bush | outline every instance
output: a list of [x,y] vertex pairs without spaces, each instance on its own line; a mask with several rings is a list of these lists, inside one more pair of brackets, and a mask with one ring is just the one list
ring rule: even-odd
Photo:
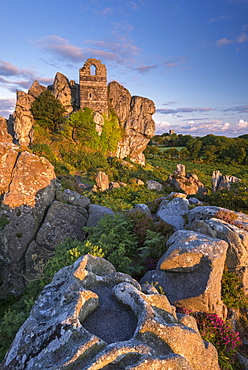
[[9,225],[9,221],[8,218],[4,215],[3,215],[1,216],[0,217],[0,228],[4,228],[8,223]]
[[57,100],[49,90],[45,90],[36,98],[32,104],[31,111],[35,119],[37,124],[46,129],[53,131],[60,123],[64,121],[64,116],[65,110],[63,106],[59,100]]
[[159,192],[155,190],[149,190],[144,186],[130,185],[126,185],[128,186],[113,189],[110,191],[100,193],[93,193],[90,197],[92,203],[98,204],[109,207],[114,211],[127,210],[133,208],[137,204],[142,203],[146,203],[155,199],[163,195],[163,192]]
[[113,264],[117,271],[128,273],[137,272],[140,266],[132,266],[132,261],[138,254],[138,243],[137,236],[133,232],[133,222],[122,214],[117,214],[115,215],[105,215],[100,221],[96,227],[84,227],[84,229],[88,234],[88,241],[101,247],[104,253],[104,257],[111,263]]
[[222,289],[221,293],[222,295],[222,299],[226,306],[230,308],[237,308],[235,309],[244,308],[248,308],[248,298],[244,296],[246,295],[244,293],[243,284],[241,278],[234,273],[228,271],[227,267],[225,267],[222,278]]
[[210,196],[208,200],[211,205],[219,206],[222,207],[234,210],[234,211],[248,213],[248,189],[246,185],[241,183],[236,183],[231,186],[230,190],[222,190],[218,191]]

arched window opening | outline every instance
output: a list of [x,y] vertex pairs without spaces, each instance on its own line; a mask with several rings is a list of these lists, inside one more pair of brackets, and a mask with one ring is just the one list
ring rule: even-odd
[[95,65],[91,65],[90,68],[90,75],[96,75],[96,69]]

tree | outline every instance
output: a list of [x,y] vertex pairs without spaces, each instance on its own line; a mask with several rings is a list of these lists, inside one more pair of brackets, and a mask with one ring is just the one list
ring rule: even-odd
[[37,123],[41,126],[52,131],[61,123],[64,121],[64,116],[65,110],[63,106],[60,101],[55,98],[49,90],[46,90],[40,94],[32,104],[31,111]]

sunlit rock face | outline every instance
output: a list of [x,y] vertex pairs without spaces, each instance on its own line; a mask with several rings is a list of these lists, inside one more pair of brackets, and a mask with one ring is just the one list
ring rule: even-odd
[[141,164],[145,164],[145,158],[143,152],[151,138],[154,136],[155,128],[155,123],[152,118],[152,116],[155,112],[155,106],[153,101],[149,99],[137,96],[132,97],[128,90],[115,81],[114,81],[109,84],[109,102],[110,108],[114,110],[124,130],[124,137],[119,141],[116,155],[120,158],[124,158],[128,156],[133,160],[131,161]]
[[46,286],[40,295],[33,308],[29,317],[20,329],[15,338],[2,366],[2,370],[33,370],[42,368],[43,370],[76,369],[74,370],[121,369],[171,369],[202,370],[202,363],[208,369],[219,370],[217,353],[215,348],[209,343],[203,341],[198,331],[195,320],[191,317],[182,314],[176,315],[175,308],[171,306],[166,296],[159,294],[153,286],[147,285],[141,286],[127,274],[118,273],[110,263],[102,258],[84,255],[71,266],[61,269],[54,277],[52,283]]
[[2,298],[11,295],[17,295],[22,293],[26,285],[25,276],[25,270],[27,266],[25,262],[25,255],[29,245],[35,238],[37,232],[42,222],[47,209],[54,199],[55,193],[55,175],[53,167],[48,160],[25,151],[21,152],[19,147],[13,144],[6,144],[0,143],[0,193],[2,197],[0,208],[0,217],[6,221],[4,226],[0,228],[0,255],[1,267],[0,272],[1,290],[0,294]]

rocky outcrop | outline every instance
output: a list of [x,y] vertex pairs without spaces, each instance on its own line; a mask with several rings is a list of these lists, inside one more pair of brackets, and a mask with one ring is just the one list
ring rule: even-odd
[[[222,208],[205,206],[206,207],[198,207],[190,211],[188,215],[189,222],[188,227],[192,230],[206,234],[218,239],[225,240],[228,244],[226,263],[228,270],[235,273],[242,278],[243,285],[245,294],[248,295],[248,221],[248,216],[240,213],[236,213]],[[230,213],[236,217],[229,222],[230,223],[216,217],[219,215],[224,214],[227,218]]]
[[22,146],[28,146],[32,141],[32,130],[34,122],[34,118],[31,112],[31,108],[32,104],[35,99],[32,95],[21,91],[17,91],[17,98],[15,110],[13,115],[15,138],[18,144]]
[[0,271],[1,297],[14,296],[21,294],[30,280],[34,279],[37,272],[35,268],[39,262],[45,264],[52,253],[55,246],[69,238],[83,240],[84,236],[83,225],[95,226],[106,213],[114,213],[109,208],[93,205],[88,212],[90,200],[86,197],[68,189],[63,190],[60,184],[56,183],[53,167],[45,158],[37,156],[25,151],[21,153],[19,147],[11,143],[7,144],[0,143],[0,192],[2,200],[0,208],[0,258],[1,267]]
[[151,138],[154,136],[155,127],[155,123],[152,118],[152,116],[155,112],[155,107],[153,101],[149,100],[149,99],[136,96],[131,97],[131,96],[127,89],[122,86],[115,81],[114,81],[109,84],[109,100],[110,108],[114,110],[124,130],[125,137],[118,143],[117,156],[119,158],[123,158],[130,156],[133,162],[144,164],[145,162],[145,158],[142,152],[146,147]]
[[196,174],[186,173],[185,166],[181,164],[178,164],[176,169],[174,172],[174,174],[170,174],[167,180],[168,183],[173,186],[178,190],[182,190],[186,195],[196,194],[200,196],[206,195],[207,194],[207,190],[204,185],[200,182]]
[[12,136],[8,133],[7,124],[7,120],[4,118],[0,116],[0,143],[12,143],[13,140]]
[[241,182],[241,179],[234,176],[226,175],[224,177],[220,171],[213,171],[212,178],[212,192],[215,192],[219,190],[223,190],[225,189],[229,190],[231,185],[232,184]]
[[[54,168],[47,159],[35,155],[25,151],[16,155],[12,162],[16,159],[11,175],[11,179],[9,183],[8,190],[5,194],[3,200],[3,204],[8,206],[11,208],[15,208],[24,205],[32,207],[36,206],[37,199],[39,196],[39,192],[47,188],[55,177]],[[12,153],[13,149],[10,150]]]
[[79,96],[77,99],[77,92],[79,92],[79,86],[77,90],[76,88],[76,84],[74,82],[70,83],[66,76],[59,72],[58,71],[55,77],[54,82],[54,83],[48,87],[49,89],[53,94],[55,98],[59,100],[65,109],[67,115],[73,112],[79,105]]
[[150,368],[159,370],[166,369],[173,369],[202,370],[202,364],[208,369],[219,370],[217,351],[210,343],[203,341],[198,331],[196,323],[193,318],[181,314],[177,317],[174,307],[170,305],[166,296],[158,294],[155,288],[147,285],[141,286],[127,274],[117,273],[111,264],[102,258],[85,255],[71,266],[63,268],[54,277],[52,283],[45,287],[35,304],[29,317],[20,329],[8,353],[2,366],[2,370],[33,370],[41,368],[45,370],[74,369],[94,370],[103,368],[110,369],[145,369]]
[[9,144],[12,146],[4,146],[0,143],[0,160],[1,166],[0,175],[0,179],[2,198],[2,202],[0,210],[0,217],[6,219],[6,225],[0,229],[0,260],[1,264],[0,279],[2,284],[1,289],[1,296],[9,295],[17,295],[21,293],[25,287],[25,280],[23,276],[23,269],[25,266],[25,253],[29,244],[34,239],[48,207],[54,198],[55,190],[55,176],[52,165],[44,158],[36,156],[27,152],[23,152],[19,153],[19,147]]
[[19,147],[13,144],[0,143],[0,194],[3,194],[8,192],[12,177],[12,172],[14,168],[18,154]]
[[[128,156],[134,163],[145,164],[145,159],[143,152],[151,138],[154,136],[155,126],[152,116],[155,112],[155,107],[153,101],[137,96],[131,97],[129,91],[115,81],[108,85],[108,100],[106,100],[106,109],[110,108],[116,114],[123,129],[123,136],[118,145],[117,152],[113,154],[122,159]],[[31,107],[33,102],[46,88],[35,81],[34,82],[27,93],[19,91],[17,93],[17,99],[15,111],[12,118],[9,121],[9,125],[13,125],[15,139],[18,144],[24,146],[29,146],[32,142],[34,118],[31,112]],[[80,109],[80,85],[73,81],[69,81],[66,76],[58,72],[55,77],[53,84],[47,87],[47,89],[51,91],[55,98],[59,100],[65,109],[65,115],[68,115]],[[93,118],[96,125],[97,135],[101,135],[104,122],[103,116],[96,110]],[[89,75],[89,82],[86,87],[85,98],[86,99],[85,106],[87,106],[87,98],[89,108],[92,102],[92,92],[89,85],[90,81],[94,85],[95,81]]]
[[110,108],[113,109],[119,120],[123,127],[128,118],[130,114],[130,110],[131,100],[132,98],[130,92],[116,81],[113,81],[109,83],[108,88],[108,97]]
[[226,310],[221,298],[221,280],[228,246],[226,242],[222,240],[191,231],[183,230],[179,230],[172,235],[166,244],[168,249],[158,262],[156,270],[147,272],[141,280],[141,283],[146,281],[150,283],[156,282],[161,286],[169,300],[173,304],[180,307],[185,307],[192,310],[206,312],[214,312],[222,317],[226,317]]
[[152,116],[155,112],[155,107],[153,101],[149,100],[149,99],[136,96],[131,98],[130,109],[130,113],[128,118],[124,125],[124,131],[125,135],[123,139],[118,143],[117,156],[119,158],[124,158],[130,155],[130,158],[133,162],[141,164],[145,164],[145,157],[143,152],[151,138],[154,136],[155,127],[155,123],[152,118]]
[[35,98],[39,97],[40,94],[46,90],[46,87],[42,85],[39,84],[37,80],[35,80],[32,85],[28,91],[28,94]]
[[103,171],[99,171],[96,176],[95,178],[97,189],[98,187],[99,191],[104,191],[109,189],[109,180],[108,175],[104,172]]

